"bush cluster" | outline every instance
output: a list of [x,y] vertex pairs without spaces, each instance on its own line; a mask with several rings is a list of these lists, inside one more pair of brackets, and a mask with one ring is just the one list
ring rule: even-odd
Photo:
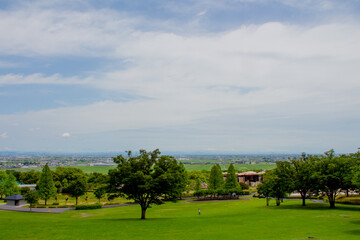
[[100,204],[94,204],[90,205],[78,205],[74,208],[77,210],[85,210],[94,209],[98,209],[102,208],[102,205]]
[[234,189],[230,189],[206,190],[199,190],[195,192],[194,193],[193,195],[199,199],[205,200],[222,199],[235,199],[239,197],[239,195],[243,195],[243,193],[245,192],[238,188]]

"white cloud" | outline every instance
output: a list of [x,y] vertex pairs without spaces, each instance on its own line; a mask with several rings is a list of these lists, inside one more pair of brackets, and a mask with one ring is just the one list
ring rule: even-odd
[[6,139],[8,137],[7,132],[4,132],[0,134],[0,137],[4,139]]
[[[0,15],[0,24],[0,52],[8,54],[31,55],[103,56],[127,60],[127,65],[120,64],[107,71],[91,72],[87,78],[72,77],[66,78],[59,74],[47,76],[41,73],[28,75],[10,74],[0,76],[0,84],[86,84],[98,89],[105,89],[140,97],[126,102],[103,101],[84,106],[75,106],[9,115],[1,115],[0,125],[18,121],[22,129],[30,129],[42,122],[41,128],[49,138],[63,132],[62,137],[68,137],[72,134],[96,134],[104,132],[170,128],[181,129],[192,128],[194,132],[205,136],[207,128],[217,133],[211,136],[225,145],[226,139],[232,139],[233,145],[229,144],[228,149],[241,145],[249,149],[259,141],[271,149],[284,149],[283,146],[274,146],[277,141],[286,146],[288,135],[301,136],[302,143],[292,137],[293,146],[303,144],[308,136],[322,140],[326,131],[313,133],[311,127],[326,119],[324,126],[329,122],[358,120],[360,116],[357,109],[360,104],[358,77],[360,73],[360,28],[358,23],[326,24],[309,27],[272,22],[259,25],[245,25],[231,31],[209,34],[182,35],[171,32],[147,32],[136,29],[136,20],[108,10],[86,12],[64,11],[57,12],[50,10],[40,12],[20,10]],[[205,142],[204,149],[217,144]],[[205,141],[209,138],[199,136],[200,141]],[[244,134],[248,138],[239,140]],[[316,133],[322,136],[316,138]]]
[[35,132],[40,130],[40,128],[38,127],[34,128],[29,128],[28,130],[31,132]]
[[12,74],[0,75],[0,85],[9,85],[30,84],[86,84],[88,80],[89,79],[80,79],[76,77],[65,78],[63,77],[59,74],[54,74],[50,76],[44,76],[44,75],[40,73],[36,73],[36,74],[25,75],[19,74]]
[[196,15],[198,16],[202,16],[206,14],[207,12],[207,10],[204,10],[200,12]]
[[61,136],[65,138],[69,138],[71,136],[70,133],[66,132],[61,135]]

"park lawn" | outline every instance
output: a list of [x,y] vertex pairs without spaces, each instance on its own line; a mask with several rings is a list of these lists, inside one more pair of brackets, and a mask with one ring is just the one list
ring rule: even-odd
[[[132,206],[94,210],[68,211],[60,214],[8,212],[0,210],[0,239],[182,239],[307,239],[314,236],[314,239],[360,239],[360,208],[356,206],[337,205],[337,209],[329,210],[327,204],[309,202],[306,208],[300,206],[301,202],[296,200],[287,200],[279,207],[274,206],[273,200],[270,207],[265,207],[265,199],[252,199],[248,201],[233,201],[199,202],[182,201],[175,203],[169,203],[159,206],[155,206],[147,211],[148,220],[140,220],[140,206]],[[202,215],[197,215],[200,207]]]
[[[62,207],[66,205],[69,206],[75,206],[76,200],[75,198],[68,194],[63,193],[61,194],[57,194],[57,202],[54,197],[48,200],[47,201],[47,205],[53,207],[53,203],[57,203]],[[78,204],[81,205],[89,205],[99,203],[99,200],[95,197],[93,192],[88,192],[84,195],[79,197],[78,200]],[[106,196],[100,200],[100,204],[107,205],[120,204],[133,202],[133,200],[129,200],[124,198],[116,198],[112,200],[108,200]],[[39,205],[44,205],[45,201],[40,199],[39,202],[38,200]],[[67,196],[68,197],[68,201],[66,201]],[[87,196],[87,201],[86,199]]]

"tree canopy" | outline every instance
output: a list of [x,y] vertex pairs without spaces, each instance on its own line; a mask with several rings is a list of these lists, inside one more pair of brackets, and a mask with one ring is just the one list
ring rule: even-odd
[[232,163],[231,162],[227,171],[225,182],[225,189],[235,189],[240,187],[237,181],[237,177],[235,173],[235,169]]
[[213,165],[210,171],[210,175],[208,187],[211,190],[217,190],[222,188],[224,184],[224,178],[222,173],[221,168],[219,164],[214,164],[216,165]]
[[183,165],[178,163],[174,157],[165,155],[160,156],[161,152],[157,149],[151,152],[148,152],[144,150],[139,150],[139,155],[135,156],[129,150],[127,158],[121,155],[113,158],[114,162],[118,164],[117,168],[113,170],[109,170],[109,175],[110,179],[109,184],[109,190],[117,196],[123,195],[128,199],[134,199],[141,207],[141,219],[146,219],[146,209],[152,204],[161,204],[165,195],[172,196],[178,195],[185,188],[186,173]]
[[40,198],[45,200],[45,205],[47,204],[47,200],[55,196],[56,194],[56,188],[53,180],[53,176],[51,171],[48,165],[47,164],[43,167],[39,182],[38,183],[38,193]]

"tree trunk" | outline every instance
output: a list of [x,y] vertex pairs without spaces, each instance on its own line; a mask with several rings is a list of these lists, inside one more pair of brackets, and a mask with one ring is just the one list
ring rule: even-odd
[[329,200],[330,206],[330,208],[335,208],[335,200],[331,200],[330,202]]
[[349,197],[349,190],[347,188],[346,192],[346,196]]
[[306,193],[300,192],[302,200],[302,206],[305,206]]
[[276,206],[280,206],[280,199],[278,197],[276,200]]
[[45,200],[45,205],[47,205],[47,199],[43,199]]
[[144,207],[141,207],[141,219],[144,220],[146,219],[146,210],[148,210]]
[[332,192],[328,194],[328,198],[330,206],[330,208],[335,208],[335,197],[333,192]]
[[269,206],[269,197],[266,197],[266,206]]

